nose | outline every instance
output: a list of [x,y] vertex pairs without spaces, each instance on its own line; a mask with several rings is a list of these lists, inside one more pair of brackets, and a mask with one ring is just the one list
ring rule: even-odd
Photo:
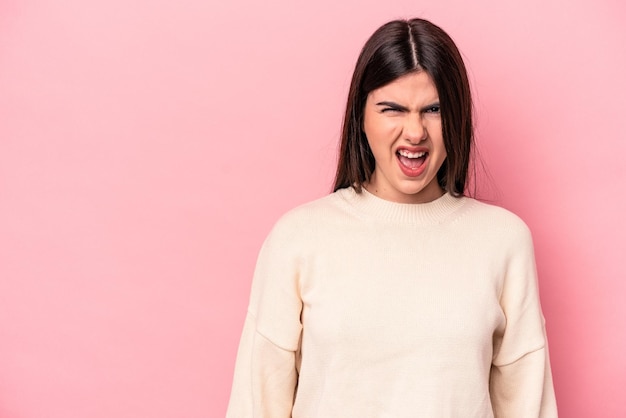
[[417,144],[422,141],[426,139],[427,135],[427,131],[422,119],[421,115],[417,115],[409,114],[405,121],[404,128],[404,137],[412,144]]

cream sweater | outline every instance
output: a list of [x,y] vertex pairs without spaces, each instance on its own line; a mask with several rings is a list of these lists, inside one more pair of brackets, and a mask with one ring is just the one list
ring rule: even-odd
[[485,417],[528,418],[557,416],[543,321],[538,294],[532,240],[527,226],[509,211],[468,198],[456,198],[447,194],[430,203],[410,205],[385,201],[365,191],[358,194],[350,187],[290,211],[278,221],[262,247],[254,276],[249,307],[241,339],[227,418],[324,418]]

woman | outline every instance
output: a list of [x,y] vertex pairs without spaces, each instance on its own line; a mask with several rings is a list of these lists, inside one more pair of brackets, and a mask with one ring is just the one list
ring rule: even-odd
[[557,417],[538,291],[531,236],[525,224],[509,211],[464,197],[473,139],[471,95],[465,68],[456,46],[447,34],[427,20],[391,21],[377,30],[363,47],[352,79],[345,117],[334,193],[289,212],[278,221],[261,250],[253,282],[249,308],[240,345],[228,413],[229,417],[311,418],[358,417]]

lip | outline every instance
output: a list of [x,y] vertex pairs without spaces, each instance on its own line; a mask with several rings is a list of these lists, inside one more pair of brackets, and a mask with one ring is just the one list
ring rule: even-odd
[[[397,148],[394,154],[399,167],[403,174],[408,177],[417,177],[421,175],[426,169],[429,161],[430,155],[429,149],[426,147],[414,147],[402,146]],[[424,162],[418,167],[414,169],[405,166],[401,163],[399,158],[397,154],[401,150],[405,150],[409,152],[414,153],[425,152],[426,156]]]

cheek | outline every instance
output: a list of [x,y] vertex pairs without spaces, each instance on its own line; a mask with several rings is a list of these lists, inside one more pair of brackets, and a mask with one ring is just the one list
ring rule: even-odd
[[426,128],[428,132],[432,142],[435,148],[441,153],[446,154],[445,146],[443,138],[442,131],[441,123],[431,123]]
[[441,166],[447,158],[447,152],[442,138],[441,140],[436,143],[437,153],[437,166],[438,164],[437,171],[442,167]]
[[364,122],[364,131],[370,145],[392,143],[401,133],[402,129],[401,124],[388,118],[372,118]]

